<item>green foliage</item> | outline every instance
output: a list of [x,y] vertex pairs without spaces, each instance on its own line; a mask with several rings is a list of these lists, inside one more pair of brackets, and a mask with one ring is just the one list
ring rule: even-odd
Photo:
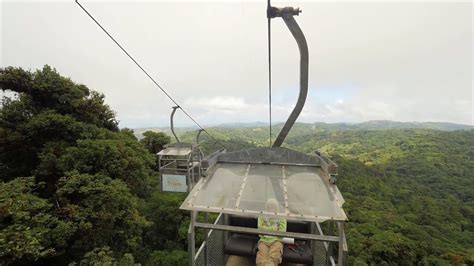
[[470,169],[474,169],[474,162],[468,159],[474,148],[474,130],[447,132],[428,130],[390,130],[370,131],[324,131],[305,139],[290,138],[289,142],[300,150],[309,151],[318,147],[325,152],[333,155],[340,167],[340,181],[338,185],[346,200],[345,208],[349,218],[347,238],[348,238],[350,257],[352,261],[382,264],[412,264],[444,261],[445,264],[472,263],[472,251],[474,235],[472,213],[474,189],[474,177]]
[[97,92],[91,91],[84,85],[76,84],[68,78],[63,77],[54,69],[46,65],[43,69],[33,72],[26,71],[20,68],[8,67],[0,70],[0,87],[4,90],[8,90],[20,93],[30,102],[30,110],[34,113],[35,111],[52,109],[61,114],[68,114],[80,121],[113,130],[118,130],[117,123],[114,112],[104,103],[104,95]]
[[139,211],[139,204],[157,185],[157,173],[153,171],[154,159],[138,141],[129,130],[118,130],[114,114],[105,103],[102,95],[59,75],[55,70],[45,66],[41,71],[31,72],[9,67],[0,70],[0,85],[2,89],[17,92],[17,97],[3,99],[0,111],[0,181],[0,220],[0,265],[25,264],[63,265],[73,261],[89,264],[100,264],[109,262],[113,265],[132,265],[135,258],[144,260],[142,234],[150,224]]
[[148,191],[148,185],[154,174],[151,168],[154,162],[153,158],[136,140],[120,138],[120,139],[77,140],[77,146],[67,148],[63,155],[59,160],[59,168],[64,172],[76,170],[82,173],[97,174],[101,174],[109,176],[113,178],[123,180],[135,194],[142,196],[147,195]]
[[7,264],[21,264],[30,261],[35,261],[39,259],[60,254],[67,248],[67,240],[74,232],[74,227],[72,222],[59,219],[54,214],[52,204],[34,194],[40,184],[35,184],[34,178],[29,177],[27,178],[18,178],[6,183],[0,183],[0,262]]
[[158,250],[160,251],[155,251],[151,253],[145,264],[146,265],[162,266],[175,265],[187,265],[188,261],[187,252],[180,250],[174,250],[170,251],[164,250]]
[[[179,207],[183,201],[186,195],[178,193],[163,193],[157,190],[146,202],[143,207],[143,211],[147,220],[148,220],[154,223],[145,234],[146,243],[153,249],[182,249],[187,248],[185,244],[186,240],[187,225],[189,224],[189,212],[179,210]],[[184,227],[184,233],[179,229]]]
[[399,264],[411,264],[415,263],[415,245],[414,241],[400,234],[395,233],[391,231],[383,231],[376,234],[370,237],[369,242],[373,243],[366,252],[370,254],[369,260],[378,264],[384,263]]
[[57,194],[59,207],[58,211],[63,218],[74,222],[77,227],[77,234],[80,235],[71,245],[73,252],[90,250],[99,246],[110,246],[113,250],[121,253],[135,251],[139,248],[141,241],[141,233],[148,223],[139,213],[137,209],[137,201],[130,192],[125,183],[100,174],[92,175],[86,174],[72,173],[67,176],[63,177],[59,180]]
[[129,137],[131,137],[129,138],[136,141],[138,140],[134,133],[134,130],[132,129],[127,128],[123,128],[119,130],[121,131],[120,132],[125,135]]
[[171,138],[167,135],[165,133],[161,132],[160,132],[147,131],[143,133],[143,137],[140,141],[151,154],[155,155],[164,148],[165,145],[171,142]]
[[[114,257],[114,252],[108,247],[107,246],[100,248],[96,248],[91,251],[86,253],[78,265],[83,266],[88,266],[92,265],[97,266],[128,266],[139,265],[141,264],[136,264],[133,255],[129,253],[125,254],[120,258]],[[78,263],[70,263],[69,266],[76,266]]]
[[104,247],[102,248],[95,248],[91,251],[86,253],[83,258],[80,262],[79,265],[85,265],[83,266],[90,265],[110,265],[110,266],[117,261],[116,260],[113,256],[113,251],[108,247]]
[[113,112],[104,102],[104,96],[96,92],[90,91],[86,86],[76,84],[69,79],[61,76],[55,70],[47,66],[35,72],[26,71],[20,68],[7,67],[0,70],[0,86],[2,90],[17,91],[18,95],[15,99],[3,97],[0,112],[0,170],[0,179],[9,180],[19,176],[30,176],[39,163],[38,156],[45,144],[52,141],[74,142],[79,138],[89,137],[101,129],[117,131],[118,127]]

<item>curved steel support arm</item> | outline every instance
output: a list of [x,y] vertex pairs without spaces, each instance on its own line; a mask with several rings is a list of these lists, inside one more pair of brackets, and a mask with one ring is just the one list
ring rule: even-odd
[[170,117],[170,127],[171,131],[177,142],[178,143],[180,143],[180,141],[175,133],[174,128],[174,117],[176,110],[180,108],[179,106],[174,106]]
[[302,110],[305,103],[307,97],[308,87],[308,73],[309,55],[307,43],[304,35],[294,18],[292,13],[288,12],[281,15],[286,24],[296,41],[298,45],[300,54],[300,90],[297,102],[293,110],[272,146],[273,147],[280,147],[283,142],[287,136],[290,130],[294,124]]
[[200,136],[203,130],[204,129],[199,129],[197,134],[196,137],[196,144],[199,144]]

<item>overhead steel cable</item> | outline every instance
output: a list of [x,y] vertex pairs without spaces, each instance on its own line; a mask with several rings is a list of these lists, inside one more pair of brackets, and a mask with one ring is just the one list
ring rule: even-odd
[[271,148],[272,144],[272,88],[271,67],[271,24],[270,9],[271,7],[270,0],[268,0],[267,3],[267,19],[268,41],[268,70],[269,70],[268,74],[268,78],[269,104],[269,145]]
[[161,86],[134,58],[134,57],[130,55],[127,51],[109,32],[88,12],[86,8],[81,5],[78,0],[75,0],[76,4],[95,22],[120,49],[127,55],[144,74],[163,92],[176,106],[180,108],[182,112],[198,126],[202,130],[207,134],[216,142],[226,148],[226,146],[219,141],[211,134],[198,123],[180,104]]

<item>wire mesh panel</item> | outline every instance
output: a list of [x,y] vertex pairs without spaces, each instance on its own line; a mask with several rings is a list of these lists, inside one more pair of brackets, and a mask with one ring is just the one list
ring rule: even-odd
[[313,259],[314,261],[313,265],[327,265],[327,254],[326,249],[323,242],[317,241],[313,241]]
[[221,231],[213,230],[212,233],[209,238],[208,245],[209,243],[208,250],[208,265],[214,266],[220,266],[225,264],[224,242],[224,231]]
[[[208,234],[208,238],[207,242],[203,242],[199,249],[196,253],[195,260],[195,266],[207,266],[209,265],[214,266],[218,266],[225,265],[224,240],[224,236],[225,232],[217,230],[210,230]],[[214,224],[224,224],[224,216],[220,214]],[[206,245],[207,247],[207,265],[206,262]]]
[[206,244],[204,241],[196,254],[195,259],[195,265],[198,266],[206,266],[205,261],[205,254],[204,249]]
[[[330,248],[330,243],[319,241],[312,241],[313,262],[313,266],[320,265],[334,265],[334,260],[331,260],[329,256],[328,248]],[[313,234],[320,235],[324,235],[324,233],[319,223],[312,223],[311,226],[311,233]]]

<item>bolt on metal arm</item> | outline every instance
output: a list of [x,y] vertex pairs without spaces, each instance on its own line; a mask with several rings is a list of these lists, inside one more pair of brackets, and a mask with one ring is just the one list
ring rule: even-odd
[[179,106],[175,106],[171,108],[173,109],[170,117],[170,127],[171,131],[177,142],[178,143],[180,143],[180,141],[175,133],[174,128],[174,117],[176,110],[180,108]]
[[294,108],[272,146],[273,147],[280,147],[303,109],[307,97],[308,89],[308,75],[309,55],[307,43],[304,35],[302,31],[293,16],[298,14],[302,11],[298,8],[288,7],[280,8],[272,7],[270,6],[267,10],[267,15],[269,18],[280,17],[283,19],[298,44],[300,55],[300,90],[297,102]]

